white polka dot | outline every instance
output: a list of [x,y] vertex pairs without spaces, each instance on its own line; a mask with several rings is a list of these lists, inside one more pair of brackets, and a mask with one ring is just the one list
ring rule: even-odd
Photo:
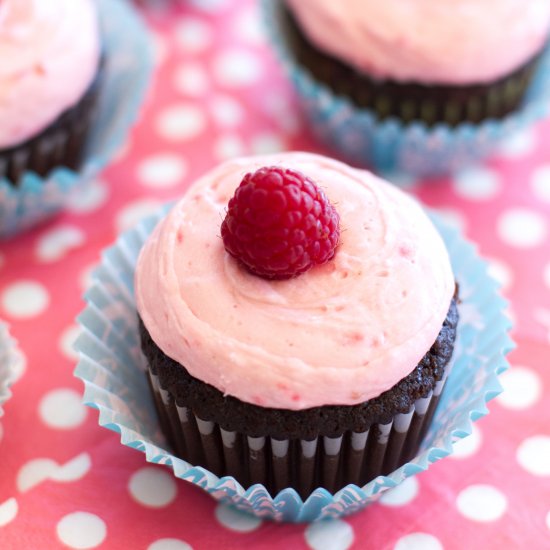
[[214,145],[213,152],[215,157],[220,161],[240,156],[244,153],[245,147],[242,141],[238,135],[228,134],[229,135],[224,135],[217,139]]
[[78,279],[80,287],[85,291],[92,285],[93,279],[92,275],[95,270],[98,266],[96,264],[92,264],[81,271]]
[[67,483],[76,481],[81,479],[90,471],[92,464],[90,455],[87,453],[82,453],[55,470],[51,475],[51,479],[57,482]]
[[533,192],[537,198],[543,201],[550,201],[550,165],[546,165],[538,168],[534,171],[531,180],[531,185]]
[[236,532],[245,533],[251,532],[257,529],[262,523],[260,519],[251,515],[242,512],[228,505],[222,504],[218,504],[215,510],[215,516],[218,522],[223,526],[228,529]]
[[212,43],[212,32],[210,26],[201,19],[185,16],[175,27],[175,35],[176,43],[179,47],[188,52],[197,53],[202,51],[209,47]]
[[161,65],[167,59],[168,55],[168,46],[166,40],[161,36],[157,33],[149,32],[153,42],[154,55],[155,59],[157,65]]
[[185,0],[196,9],[202,11],[210,13],[220,12],[228,7],[228,0]]
[[456,174],[454,180],[454,186],[456,193],[460,196],[470,200],[488,200],[497,195],[500,189],[500,177],[497,173],[487,168],[476,167],[463,170]]
[[19,469],[16,480],[17,487],[20,492],[26,492],[47,479],[49,479],[58,466],[58,464],[53,460],[45,458],[39,458],[28,461]]
[[399,539],[394,547],[394,550],[443,550],[443,546],[437,538],[430,534],[419,532],[415,532],[404,536]]
[[549,530],[550,530],[550,511],[549,511],[546,516],[546,525]]
[[128,204],[117,214],[116,221],[117,230],[121,232],[132,227],[143,219],[155,213],[159,208],[162,202],[152,199],[140,199],[136,201]]
[[405,505],[413,501],[416,497],[419,490],[419,485],[417,480],[414,476],[406,479],[399,485],[383,494],[379,502],[383,505],[391,507],[396,507]]
[[197,63],[186,63],[179,66],[174,73],[174,85],[177,91],[185,95],[192,97],[199,97],[203,95],[208,91],[209,85],[209,81],[208,76],[203,67]]
[[96,515],[91,513],[78,511],[64,516],[58,523],[56,527],[57,536],[61,542],[70,548],[75,549],[88,549],[95,548],[101,544],[105,539],[107,535],[107,528],[105,523],[101,518]]
[[501,375],[499,379],[503,387],[503,392],[496,398],[500,405],[508,409],[517,410],[528,408],[537,402],[542,393],[542,383],[539,376],[534,370],[521,366],[514,366],[506,372]]
[[193,550],[191,545],[185,542],[178,539],[170,538],[163,538],[165,539],[160,539],[154,542],[148,546],[147,550]]
[[57,464],[54,460],[46,458],[39,458],[30,460],[21,467],[18,472],[16,481],[17,487],[20,492],[25,492],[48,479],[58,482],[64,483],[77,481],[85,476],[89,471],[91,467],[91,458],[87,453],[83,453],[62,465]]
[[253,153],[258,155],[275,153],[280,152],[286,149],[286,146],[283,141],[279,136],[273,134],[269,134],[259,134],[251,138],[251,149]]
[[214,119],[220,127],[232,127],[237,126],[244,120],[244,109],[238,101],[230,96],[218,95],[210,101],[210,108]]
[[502,142],[499,148],[499,153],[503,156],[510,158],[516,158],[524,156],[530,153],[534,149],[535,143],[535,138],[533,132],[530,130],[514,133],[511,137]]
[[248,86],[258,81],[262,74],[262,65],[259,57],[246,50],[232,49],[222,51],[214,58],[213,68],[214,76],[220,85],[230,88],[235,88]]
[[513,280],[513,274],[511,268],[501,260],[494,258],[489,259],[489,270],[488,268],[489,275],[499,282],[502,288],[505,290],[509,289],[512,284]]
[[0,528],[5,526],[15,519],[17,515],[18,511],[18,504],[16,498],[10,498],[2,503],[0,506]]
[[85,421],[87,414],[87,410],[81,401],[81,395],[74,390],[65,388],[59,388],[48,392],[40,401],[38,411],[41,419],[49,428],[64,430],[73,429],[79,426]]
[[542,435],[537,435],[525,439],[520,445],[517,450],[516,457],[520,465],[528,472],[536,476],[550,476],[550,436]]
[[550,262],[544,267],[543,272],[543,279],[545,284],[548,289],[550,289]]
[[81,332],[80,328],[76,325],[71,325],[64,330],[61,335],[59,341],[59,347],[64,356],[73,361],[78,360],[78,353],[74,349],[74,343]]
[[160,468],[148,467],[143,467],[132,475],[129,482],[128,487],[130,494],[136,501],[144,506],[155,508],[159,508],[167,506],[176,498],[177,488],[174,478],[167,472]]
[[313,550],[347,550],[353,544],[354,538],[354,533],[352,527],[346,522],[342,520],[337,519],[333,520],[325,520],[309,524],[304,531],[305,540],[308,546]]
[[39,315],[47,309],[50,300],[49,295],[45,287],[41,284],[37,282],[29,280],[23,280],[12,284],[6,288],[2,295],[2,305],[7,314],[15,318],[24,319],[31,318]]
[[474,455],[479,449],[482,442],[482,437],[479,428],[474,424],[472,428],[472,433],[464,438],[458,440],[453,443],[453,452],[449,457],[456,459],[465,459]]
[[177,104],[164,109],[156,119],[156,128],[159,135],[165,139],[173,141],[185,141],[195,138],[203,132],[206,126],[206,121],[205,116],[200,107],[190,104]]
[[547,232],[547,223],[544,217],[536,212],[521,208],[512,208],[500,215],[497,224],[497,231],[499,236],[506,244],[520,248],[528,248],[540,245],[545,239]]
[[498,520],[505,512],[507,507],[507,500],[503,493],[492,486],[480,484],[478,485],[472,485],[462,490],[458,495],[456,501],[457,508],[462,515],[471,520],[481,522],[489,522]]
[[63,225],[54,228],[44,233],[37,242],[35,253],[37,257],[41,262],[48,263],[54,262],[59,260],[66,256],[68,252],[83,245],[85,238],[84,234],[79,228],[69,225]]
[[27,358],[23,351],[19,349],[17,352],[17,359],[13,365],[12,368],[13,379],[13,383],[17,382],[25,373],[27,369]]
[[138,177],[141,183],[148,187],[157,188],[163,188],[181,184],[187,172],[187,165],[184,159],[180,155],[165,153],[148,157],[139,164],[137,170]]
[[261,44],[264,42],[264,34],[262,31],[262,23],[260,20],[259,15],[256,9],[249,9],[238,14],[234,21],[233,27],[233,31],[236,37],[254,45]]
[[98,180],[92,180],[85,186],[70,193],[67,199],[67,209],[72,212],[78,214],[85,214],[96,211],[105,204],[109,196],[109,190],[107,185],[105,182]]

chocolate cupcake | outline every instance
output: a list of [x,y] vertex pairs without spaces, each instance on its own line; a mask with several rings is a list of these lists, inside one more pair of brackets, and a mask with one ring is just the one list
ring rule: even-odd
[[44,3],[33,0],[6,0],[0,4],[0,55],[2,59],[0,71],[0,177],[17,186],[28,170],[44,177],[55,167],[79,168],[85,148],[89,129],[94,118],[101,85],[100,40],[96,7],[92,0],[50,0]]
[[228,162],[200,179],[157,227],[143,248],[136,267],[135,290],[141,325],[141,344],[148,363],[148,374],[162,427],[177,455],[194,465],[203,465],[218,476],[231,475],[246,487],[260,482],[273,494],[292,486],[304,499],[318,486],[333,492],[350,483],[363,485],[380,474],[388,474],[416,455],[444,385],[453,349],[458,319],[454,278],[444,243],[418,203],[371,174],[316,155],[289,153]]
[[394,117],[406,122],[417,120],[431,126],[441,122],[454,127],[463,122],[478,123],[487,118],[502,118],[519,106],[529,86],[550,30],[550,5],[539,0],[486,0],[387,2],[348,0],[337,7],[330,0],[320,1],[285,0],[284,18],[290,44],[299,64],[308,68],[314,78],[328,87],[336,94],[350,98],[354,105],[374,111],[379,119]]
[[382,171],[398,170],[421,176],[441,175],[461,168],[488,155],[502,139],[544,115],[550,88],[550,4],[540,0],[456,0],[389,2],[347,0],[337,5],[329,0],[262,0],[267,30],[298,93],[313,134],[351,163],[370,166]]

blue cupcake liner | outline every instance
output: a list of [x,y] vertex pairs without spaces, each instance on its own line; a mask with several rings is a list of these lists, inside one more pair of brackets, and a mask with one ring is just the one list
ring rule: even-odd
[[548,115],[550,111],[550,42],[545,49],[533,80],[521,106],[517,111],[501,119],[488,119],[478,124],[466,122],[454,127],[441,123],[429,128],[422,120],[405,123],[394,117],[379,121],[374,112],[366,108],[358,108],[347,98],[335,95],[328,87],[314,79],[307,69],[297,63],[285,38],[285,34],[280,16],[281,0],[260,0],[262,14],[269,37],[298,95],[312,131],[318,139],[350,163],[360,166],[367,165],[381,172],[404,172],[418,176],[427,177],[448,174],[487,157],[503,139]]
[[152,44],[146,27],[134,9],[125,0],[97,0],[105,60],[97,116],[89,138],[85,157],[80,170],[74,171],[65,167],[59,167],[45,177],[41,177],[34,172],[28,171],[16,187],[4,179],[0,180],[0,238],[10,236],[34,225],[50,217],[62,209],[71,193],[80,192],[109,162],[122,144],[137,115],[151,77],[153,66]]
[[228,476],[220,478],[201,467],[195,467],[172,454],[160,429],[150,389],[147,382],[145,360],[141,354],[134,297],[134,270],[140,249],[157,223],[165,216],[170,206],[165,206],[161,211],[120,236],[116,243],[105,251],[100,264],[93,274],[93,284],[85,296],[87,306],[78,318],[82,331],[75,345],[80,358],[74,374],[85,383],[84,404],[99,410],[99,424],[120,434],[122,443],[145,453],[147,462],[163,464],[171,468],[175,476],[202,488],[218,500],[261,518],[279,521],[302,522],[342,516],[356,511],[377,500],[386,491],[409,477],[427,469],[432,463],[452,453],[452,443],[472,432],[472,422],[488,413],[486,403],[502,391],[496,376],[509,367],[504,355],[514,347],[508,334],[511,324],[505,313],[508,304],[498,293],[498,283],[488,275],[487,263],[479,258],[473,245],[464,240],[456,229],[445,224],[433,215],[433,220],[444,239],[450,254],[461,297],[459,328],[451,372],[430,428],[417,457],[388,476],[380,476],[363,487],[348,485],[333,495],[318,487],[304,503],[294,489],[285,489],[273,498],[261,484],[245,489],[233,478]]
[[0,417],[4,415],[3,405],[11,396],[10,386],[15,382],[17,372],[23,360],[23,357],[18,349],[15,340],[9,335],[8,327],[4,322],[0,321]]

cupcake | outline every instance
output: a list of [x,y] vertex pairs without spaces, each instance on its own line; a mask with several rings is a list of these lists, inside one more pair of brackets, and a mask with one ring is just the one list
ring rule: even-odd
[[516,124],[507,120],[512,114],[523,110],[527,99],[541,101],[548,96],[548,83],[535,85],[550,32],[550,4],[544,0],[464,0],[385,2],[348,0],[337,7],[330,1],[282,0],[278,2],[264,2],[267,25],[305,102],[315,132],[355,162],[370,163],[380,169],[398,168],[429,174],[454,169],[487,153],[500,134]]
[[87,184],[113,157],[119,149],[136,117],[152,72],[152,45],[146,28],[133,7],[125,0],[53,0],[46,2],[35,0],[6,0],[0,3],[0,54],[3,60],[0,69],[0,238],[8,237],[29,228],[59,212],[74,194],[85,192]]
[[319,486],[332,493],[351,483],[362,487],[377,476],[389,474],[416,455],[447,379],[458,322],[456,285],[445,243],[417,202],[375,176],[321,156],[297,153],[229,161],[199,179],[156,227],[140,253],[135,272],[135,293],[140,322],[141,344],[161,425],[177,456],[216,475],[234,477],[244,488],[261,483],[273,496],[285,488],[293,488],[304,500]]
[[95,3],[91,0],[51,0],[45,3],[34,0],[6,0],[0,4],[0,55],[2,59],[0,70],[0,179],[5,178],[14,185],[18,184],[26,170],[45,177],[54,167],[63,166],[76,169],[80,166],[88,132],[95,115],[95,109],[100,88],[100,37]]

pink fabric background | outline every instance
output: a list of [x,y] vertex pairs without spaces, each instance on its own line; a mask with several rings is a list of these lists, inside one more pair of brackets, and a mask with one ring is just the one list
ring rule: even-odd
[[414,194],[462,226],[467,236],[479,243],[480,253],[492,260],[495,276],[502,281],[516,322],[513,335],[519,346],[510,356],[512,370],[502,378],[507,392],[490,404],[491,414],[476,424],[475,434],[458,445],[456,454],[396,489],[384,501],[350,518],[313,526],[263,524],[222,507],[198,489],[172,477],[166,469],[146,463],[142,454],[121,446],[115,433],[97,427],[97,413],[80,406],[81,384],[72,375],[76,360],[70,347],[76,333],[74,319],[83,306],[81,297],[90,269],[119,232],[167,200],[178,197],[194,178],[222,159],[234,155],[300,149],[321,152],[304,127],[290,87],[261,36],[255,5],[251,0],[198,0],[168,11],[150,10],[146,14],[156,38],[158,71],[140,121],[115,163],[82,195],[71,201],[69,212],[35,230],[0,246],[0,316],[8,321],[26,357],[26,366],[14,388],[0,425],[0,548],[76,548],[174,550],[214,548],[363,549],[544,548],[550,539],[550,203],[550,122],[544,122],[505,144],[487,164],[438,182],[402,181]]

